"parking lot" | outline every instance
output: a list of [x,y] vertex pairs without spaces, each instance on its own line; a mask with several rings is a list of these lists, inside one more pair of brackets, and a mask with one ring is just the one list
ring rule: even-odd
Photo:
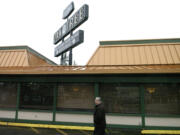
[[53,129],[37,128],[31,128],[15,127],[10,127],[0,126],[0,135],[92,135],[92,132],[88,131],[78,130],[67,130],[57,129]]
[[[92,131],[78,130],[71,130],[55,129],[39,128],[32,128],[16,127],[0,126],[0,135],[93,135],[93,132]],[[140,131],[135,130],[135,131],[124,130],[118,129],[109,129],[105,132],[107,132],[107,135],[140,135]]]

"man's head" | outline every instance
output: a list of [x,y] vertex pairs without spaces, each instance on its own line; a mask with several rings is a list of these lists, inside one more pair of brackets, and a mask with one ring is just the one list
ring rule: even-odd
[[98,105],[102,103],[101,98],[102,97],[96,97],[95,100],[95,104]]

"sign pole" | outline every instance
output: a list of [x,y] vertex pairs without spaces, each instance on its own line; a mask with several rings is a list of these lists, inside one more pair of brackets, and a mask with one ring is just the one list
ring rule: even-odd
[[72,65],[72,49],[71,47],[69,54],[69,65]]
[[[54,52],[54,56],[56,57],[61,56],[60,63],[61,61],[61,65],[67,65],[65,64],[72,65],[73,63],[73,58],[72,49],[78,45],[84,42],[84,32],[83,30],[79,30],[74,33],[72,32],[83,23],[88,20],[89,12],[89,6],[86,4],[83,5],[74,15],[69,18],[68,17],[70,16],[74,9],[74,2],[71,2],[66,8],[63,13],[63,19],[66,19],[66,22],[55,32],[54,37],[54,41],[53,41],[55,45],[61,42],[55,49]],[[66,57],[66,52],[69,51],[69,58]],[[65,37],[70,34],[70,37],[65,40]]]
[[[69,57],[69,65],[72,65],[72,61],[73,57],[72,52],[72,48],[70,48]],[[73,34],[73,31],[70,32],[70,38]]]
[[63,53],[61,56],[61,59],[60,62],[61,60],[60,64],[63,65]]
[[[64,65],[64,55],[63,57],[64,53],[62,53],[61,56],[61,65]],[[64,38],[63,37],[62,42],[64,42]]]

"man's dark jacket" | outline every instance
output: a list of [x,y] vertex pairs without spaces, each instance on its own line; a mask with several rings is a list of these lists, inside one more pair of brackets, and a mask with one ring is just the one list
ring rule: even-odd
[[103,104],[102,103],[100,104],[95,106],[94,117],[94,125],[95,127],[99,127],[106,128],[106,123],[105,114],[105,110]]

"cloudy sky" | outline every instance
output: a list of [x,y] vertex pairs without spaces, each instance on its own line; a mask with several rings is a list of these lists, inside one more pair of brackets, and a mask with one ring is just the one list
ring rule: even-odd
[[[85,36],[84,43],[73,49],[73,60],[75,60],[78,65],[85,65],[96,49],[99,45],[99,41],[108,40],[119,40],[142,39],[167,38],[180,38],[180,7],[179,9],[180,1],[178,0],[74,0],[75,10],[72,14],[80,8],[84,4],[89,4],[89,19],[76,30],[81,29],[85,31]],[[65,7],[73,0],[0,0],[0,46],[27,45],[57,63],[60,63],[60,58],[54,57],[54,51],[55,45],[53,45],[53,34],[66,22],[62,18],[62,14]]]

